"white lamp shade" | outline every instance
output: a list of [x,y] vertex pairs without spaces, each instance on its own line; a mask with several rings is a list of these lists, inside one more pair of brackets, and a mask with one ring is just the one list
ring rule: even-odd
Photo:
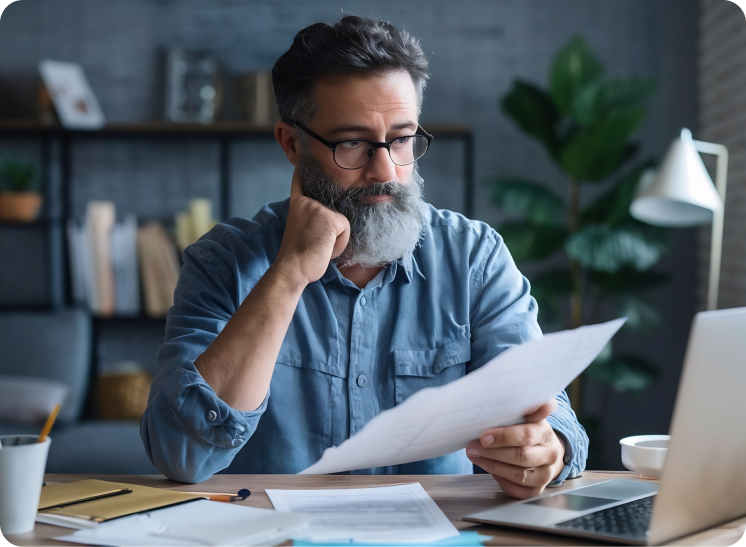
[[712,222],[714,214],[722,212],[723,204],[693,142],[691,132],[687,129],[683,129],[680,137],[672,143],[662,164],[655,175],[643,176],[635,198],[630,208],[630,215],[643,222],[654,225],[673,227],[695,226]]

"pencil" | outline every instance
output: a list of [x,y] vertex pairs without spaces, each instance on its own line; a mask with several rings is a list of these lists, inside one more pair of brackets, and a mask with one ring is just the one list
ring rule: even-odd
[[48,435],[54,423],[61,406],[60,404],[57,404],[52,411],[47,420],[37,441],[38,443],[44,442]]

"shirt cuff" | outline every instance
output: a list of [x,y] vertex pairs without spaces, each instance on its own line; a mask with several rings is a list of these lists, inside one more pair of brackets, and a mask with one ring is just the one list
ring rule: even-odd
[[254,432],[261,416],[268,406],[269,389],[261,405],[255,411],[239,411],[232,408],[218,397],[210,386],[204,380],[192,363],[178,368],[164,387],[164,393],[173,411],[190,432],[213,445],[228,448],[236,448],[243,444]]
[[547,487],[557,487],[561,486],[571,473],[571,465],[574,455],[572,444],[564,433],[557,429],[552,429],[563,444],[565,449],[563,460],[564,466],[558,477],[548,484]]

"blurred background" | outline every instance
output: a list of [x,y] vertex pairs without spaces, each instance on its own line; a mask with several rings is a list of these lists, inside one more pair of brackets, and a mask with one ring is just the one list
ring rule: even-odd
[[[746,246],[741,219],[746,211],[746,119],[742,86],[746,73],[746,35],[743,12],[728,0],[414,0],[409,2],[182,0],[22,0],[9,5],[0,20],[0,432],[35,432],[55,400],[66,401],[54,432],[48,472],[131,473],[157,472],[146,457],[137,433],[180,264],[179,251],[218,222],[233,216],[252,217],[264,203],[288,197],[292,168],[271,134],[276,112],[268,72],[299,30],[317,21],[333,22],[342,14],[373,15],[417,36],[431,64],[420,124],[436,138],[420,165],[428,202],[491,224],[502,234],[538,299],[545,333],[628,315],[628,325],[571,391],[574,406],[591,437],[589,469],[621,469],[618,440],[633,434],[667,434],[693,314],[706,308],[711,227],[658,228],[631,218],[628,209],[639,183],[659,165],[684,127],[698,140],[726,145],[730,151],[719,309],[746,305]],[[702,156],[713,181],[717,171],[714,156]]]

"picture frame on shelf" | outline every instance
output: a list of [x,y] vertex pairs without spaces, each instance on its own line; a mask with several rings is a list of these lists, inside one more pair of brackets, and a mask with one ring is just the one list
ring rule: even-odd
[[213,123],[220,107],[222,96],[222,90],[219,67],[217,61],[208,53],[201,51],[189,51],[178,49],[171,49],[166,52],[166,80],[165,115],[168,120],[176,122],[207,123]]
[[80,64],[74,63],[57,61],[46,59],[39,62],[39,69],[44,84],[51,99],[62,125],[68,129],[78,129],[93,130],[102,128],[105,124],[105,117]]

